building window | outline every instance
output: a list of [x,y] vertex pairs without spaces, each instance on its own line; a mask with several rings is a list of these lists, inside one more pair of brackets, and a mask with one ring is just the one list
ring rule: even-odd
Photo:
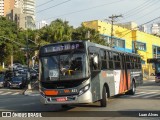
[[136,42],[136,46],[138,49],[139,50],[144,50],[145,52],[146,48],[146,43]]
[[[113,45],[117,47],[124,48],[125,48],[125,40],[124,40],[117,38],[113,37]],[[102,36],[104,39],[106,43],[110,45],[111,43],[111,37],[107,36]]]
[[113,39],[114,46],[121,47],[121,48],[125,48],[125,40],[121,40],[116,38]]
[[158,46],[153,46],[153,58],[160,58],[160,47]]

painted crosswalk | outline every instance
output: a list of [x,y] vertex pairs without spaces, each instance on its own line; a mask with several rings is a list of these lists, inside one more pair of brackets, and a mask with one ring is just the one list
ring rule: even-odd
[[151,90],[151,91],[148,90],[146,91],[141,92],[143,91],[138,91],[134,94],[136,95],[123,95],[119,97],[122,98],[133,98],[138,99],[136,98],[140,99],[138,98],[147,99],[160,99],[160,91],[155,91]]
[[9,95],[17,95],[21,94],[21,92],[13,91],[0,91],[0,96]]

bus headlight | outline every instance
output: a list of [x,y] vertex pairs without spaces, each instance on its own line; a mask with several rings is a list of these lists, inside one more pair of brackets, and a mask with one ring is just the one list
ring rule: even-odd
[[80,88],[79,95],[79,96],[86,92],[88,89],[89,91],[90,85],[89,83],[88,85],[87,85],[81,89]]

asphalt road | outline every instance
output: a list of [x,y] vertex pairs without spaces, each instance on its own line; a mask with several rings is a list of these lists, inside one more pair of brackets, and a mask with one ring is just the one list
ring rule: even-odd
[[[64,119],[68,120],[75,119],[75,117],[65,117],[63,118],[63,115],[66,116],[68,111],[71,116],[77,115],[76,120],[79,119],[83,119],[79,116],[85,115],[83,116],[90,116],[86,119],[92,119],[98,120],[96,119],[105,120],[109,120],[111,119],[116,120],[120,119],[127,120],[137,119],[138,120],[140,119],[144,120],[148,119],[149,120],[160,120],[160,115],[159,113],[159,117],[139,117],[137,116],[136,118],[132,117],[128,118],[129,117],[120,117],[123,113],[120,112],[125,111],[132,111],[133,113],[137,111],[160,111],[160,83],[156,83],[153,81],[146,81],[143,86],[137,88],[137,92],[134,96],[128,95],[121,95],[113,97],[109,99],[109,103],[107,108],[103,108],[99,107],[99,103],[98,102],[91,104],[72,105],[68,107],[64,108],[63,108],[59,105],[44,105],[40,103],[39,99],[40,95],[32,96],[26,96],[21,94],[23,90],[9,89],[0,89],[0,111],[20,111],[18,112],[28,111],[32,112],[39,111],[49,112],[50,115],[53,114],[53,116],[57,116],[59,115],[61,117],[54,117],[54,119]],[[108,117],[101,117],[99,117],[103,114],[101,113],[106,114],[110,113],[113,114]],[[86,114],[83,114],[86,112],[80,113],[81,112],[75,113],[75,111],[93,111]],[[48,120],[52,118],[48,117],[45,119]],[[119,117],[114,117],[118,114]],[[101,111],[106,111],[108,112],[99,112]],[[114,111],[116,112],[111,112],[109,111]],[[62,114],[58,115],[60,114],[59,113],[64,113]],[[33,118],[34,120],[37,118]],[[57,112],[54,111],[58,111],[58,114]],[[82,118],[85,119],[85,117]]]

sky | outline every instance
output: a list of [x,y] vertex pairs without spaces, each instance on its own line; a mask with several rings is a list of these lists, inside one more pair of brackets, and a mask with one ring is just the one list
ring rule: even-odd
[[[121,15],[124,17],[120,17],[116,19],[117,24],[118,23],[122,23],[126,22],[133,21],[140,25],[160,16],[160,0],[36,0],[36,23],[40,22],[42,20],[46,20],[48,24],[52,21],[57,20],[55,19],[60,18],[63,20],[69,21],[69,24],[75,27],[76,27],[80,26],[82,22],[86,21],[97,20],[108,21],[109,19],[110,21],[109,16],[116,15]],[[157,20],[153,22],[159,22],[160,20],[160,19]]]

